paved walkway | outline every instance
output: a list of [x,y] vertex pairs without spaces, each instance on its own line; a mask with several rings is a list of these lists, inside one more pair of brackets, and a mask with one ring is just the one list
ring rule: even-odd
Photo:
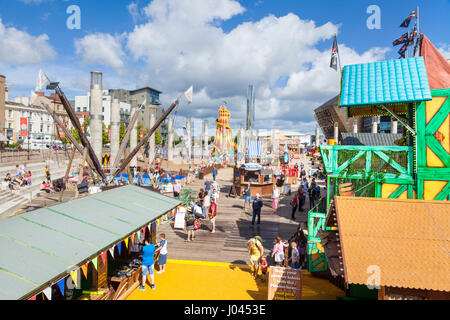
[[[210,226],[209,219],[201,220],[201,229],[195,232],[195,242],[185,243],[186,232],[182,230],[173,230],[173,222],[162,225],[158,229],[158,233],[165,233],[168,241],[169,259],[247,264],[249,257],[246,247],[246,242],[255,235],[261,236],[264,241],[263,246],[269,256],[273,246],[275,237],[279,236],[284,240],[289,239],[296,231],[299,223],[307,221],[307,210],[310,203],[305,204],[305,211],[297,214],[297,221],[290,220],[291,215],[290,196],[280,197],[280,203],[279,216],[272,213],[270,197],[265,199],[261,215],[261,226],[251,227],[252,214],[243,212],[244,199],[227,197],[232,183],[233,168],[220,169],[217,180],[221,189],[218,205],[218,214],[216,220],[216,234],[209,234]],[[198,192],[204,185],[205,180],[198,180],[186,187]],[[304,163],[306,168],[309,168],[310,161],[303,157],[300,161]],[[204,177],[211,180],[211,175]],[[294,186],[294,191],[298,188]]]

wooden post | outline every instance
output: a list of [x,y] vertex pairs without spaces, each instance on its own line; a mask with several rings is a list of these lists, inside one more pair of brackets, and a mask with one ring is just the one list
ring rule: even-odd
[[59,202],[61,202],[63,198],[64,190],[65,192],[66,187],[65,187],[67,182],[68,176],[70,173],[70,171],[72,164],[76,151],[75,147],[74,149],[73,147],[72,152],[69,161],[64,178],[63,177],[64,186],[61,192],[60,193],[59,198]]
[[[129,180],[129,184],[132,185],[134,184],[132,175],[131,174],[130,165],[128,164],[126,169],[127,169],[128,178]],[[128,155],[128,154],[127,150],[124,151],[125,159]]]
[[84,176],[84,163],[86,162],[87,154],[87,147],[85,147],[83,152],[83,156],[80,163],[80,170],[78,178],[78,183],[76,189],[75,198],[78,198],[79,194],[78,188],[78,184],[80,184],[81,183]]

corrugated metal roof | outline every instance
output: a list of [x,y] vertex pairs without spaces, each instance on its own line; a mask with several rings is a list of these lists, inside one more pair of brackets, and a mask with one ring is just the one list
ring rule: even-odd
[[369,272],[368,267],[373,266],[379,267],[380,273],[380,286],[421,289],[425,290],[450,291],[450,257],[449,253],[450,243],[450,202],[442,201],[404,200],[348,197],[335,197],[336,212],[341,243],[346,282],[352,284],[358,284],[365,285],[373,270]]
[[404,136],[401,134],[377,133],[341,133],[343,142],[342,145],[354,145],[377,146],[396,146],[395,141],[400,139]]
[[24,298],[32,292],[45,286],[51,281],[69,272],[78,265],[95,256],[176,207],[181,203],[177,200],[131,185],[130,185],[75,200],[16,216],[0,222],[0,300]]
[[384,104],[408,102],[423,101],[427,101],[432,99],[426,70],[423,57],[414,58],[391,60],[370,63],[351,65],[345,66],[343,71],[340,102],[340,107],[356,106],[378,104]]

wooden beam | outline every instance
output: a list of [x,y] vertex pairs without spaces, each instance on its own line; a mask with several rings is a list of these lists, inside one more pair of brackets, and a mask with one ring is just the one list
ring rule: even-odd
[[78,178],[78,183],[76,189],[75,198],[78,198],[79,194],[78,188],[78,184],[81,184],[82,180],[84,177],[84,163],[86,162],[87,154],[87,148],[85,148],[83,152],[83,155],[80,164],[80,170]]
[[63,179],[64,186],[60,193],[59,198],[59,202],[61,202],[63,198],[63,197],[66,187],[65,187],[67,182],[68,176],[70,173],[70,171],[72,164],[76,151],[75,147],[74,149],[73,147],[70,158],[66,171],[65,175]]
[[400,118],[395,112],[385,105],[380,105],[386,110],[395,118],[406,128],[415,136],[417,135],[414,129],[413,129]]

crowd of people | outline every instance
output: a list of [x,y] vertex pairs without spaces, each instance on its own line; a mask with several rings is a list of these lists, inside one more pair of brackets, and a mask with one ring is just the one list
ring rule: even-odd
[[32,176],[31,171],[27,169],[27,164],[21,165],[23,166],[16,165],[16,174],[12,177],[10,173],[7,173],[4,179],[5,182],[10,190],[19,190],[19,189],[24,187],[31,186],[32,184]]

